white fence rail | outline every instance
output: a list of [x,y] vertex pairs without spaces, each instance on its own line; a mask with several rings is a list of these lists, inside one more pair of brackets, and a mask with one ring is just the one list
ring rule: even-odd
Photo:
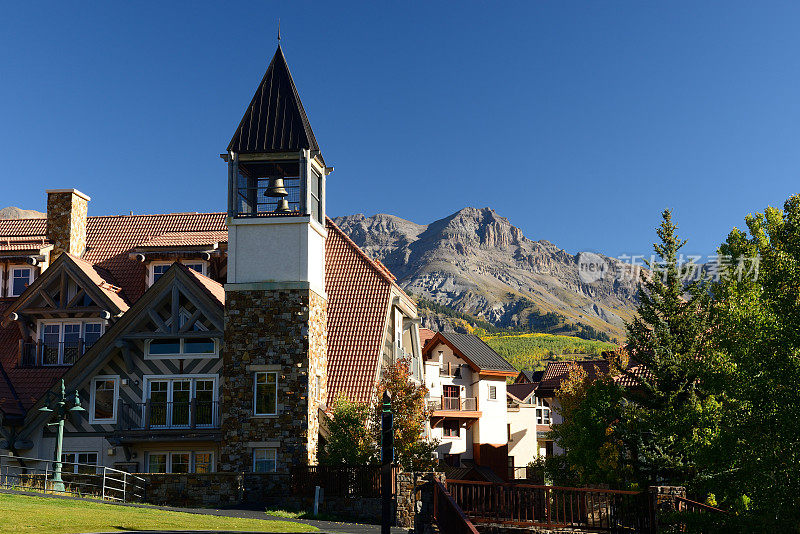
[[144,500],[145,479],[120,470],[96,465],[68,462],[61,462],[61,485],[54,479],[56,461],[10,455],[0,455],[0,489],[40,492],[54,494],[63,494],[123,502],[134,502]]

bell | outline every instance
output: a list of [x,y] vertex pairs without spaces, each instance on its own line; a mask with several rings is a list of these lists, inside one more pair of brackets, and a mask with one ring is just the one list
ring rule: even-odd
[[265,192],[265,196],[270,197],[283,197],[288,196],[288,193],[284,186],[283,177],[270,177],[268,188]]
[[285,198],[280,198],[280,200],[278,201],[276,209],[273,211],[278,212],[289,212],[290,210],[288,200]]

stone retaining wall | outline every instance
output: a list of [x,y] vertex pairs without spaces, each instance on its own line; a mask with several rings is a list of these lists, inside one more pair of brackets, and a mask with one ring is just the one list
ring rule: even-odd
[[162,474],[146,473],[136,475],[146,479],[146,502],[154,504],[181,507],[219,507],[245,505],[279,506],[283,508],[296,508],[302,505],[302,498],[292,494],[289,474],[271,473],[250,473]]

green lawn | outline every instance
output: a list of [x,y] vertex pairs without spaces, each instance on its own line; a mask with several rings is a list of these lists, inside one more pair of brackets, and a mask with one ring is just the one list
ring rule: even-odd
[[110,532],[122,530],[224,530],[274,532],[279,533],[314,532],[319,530],[307,525],[282,521],[230,518],[159,510],[64,499],[7,494],[0,493],[0,531],[4,534],[26,533],[47,534],[70,534],[86,532]]

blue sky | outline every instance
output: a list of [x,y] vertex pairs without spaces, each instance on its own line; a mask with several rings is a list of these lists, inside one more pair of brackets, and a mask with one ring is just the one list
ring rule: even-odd
[[540,2],[318,3],[260,2],[29,2],[5,10],[0,25],[0,141],[5,150],[0,167],[4,188],[0,204],[43,210],[45,188],[76,187],[92,196],[90,215],[225,210],[226,167],[220,159],[275,49],[276,20],[281,18],[284,51],[327,162],[337,168],[329,182],[329,215],[391,213],[418,222],[431,222],[465,206],[492,207],[534,239],[547,239],[572,253],[588,249],[612,255],[649,253],[661,208],[671,207],[688,243],[687,252],[711,254],[733,226],[742,226],[744,216],[800,192],[800,90],[800,4],[788,2]]

